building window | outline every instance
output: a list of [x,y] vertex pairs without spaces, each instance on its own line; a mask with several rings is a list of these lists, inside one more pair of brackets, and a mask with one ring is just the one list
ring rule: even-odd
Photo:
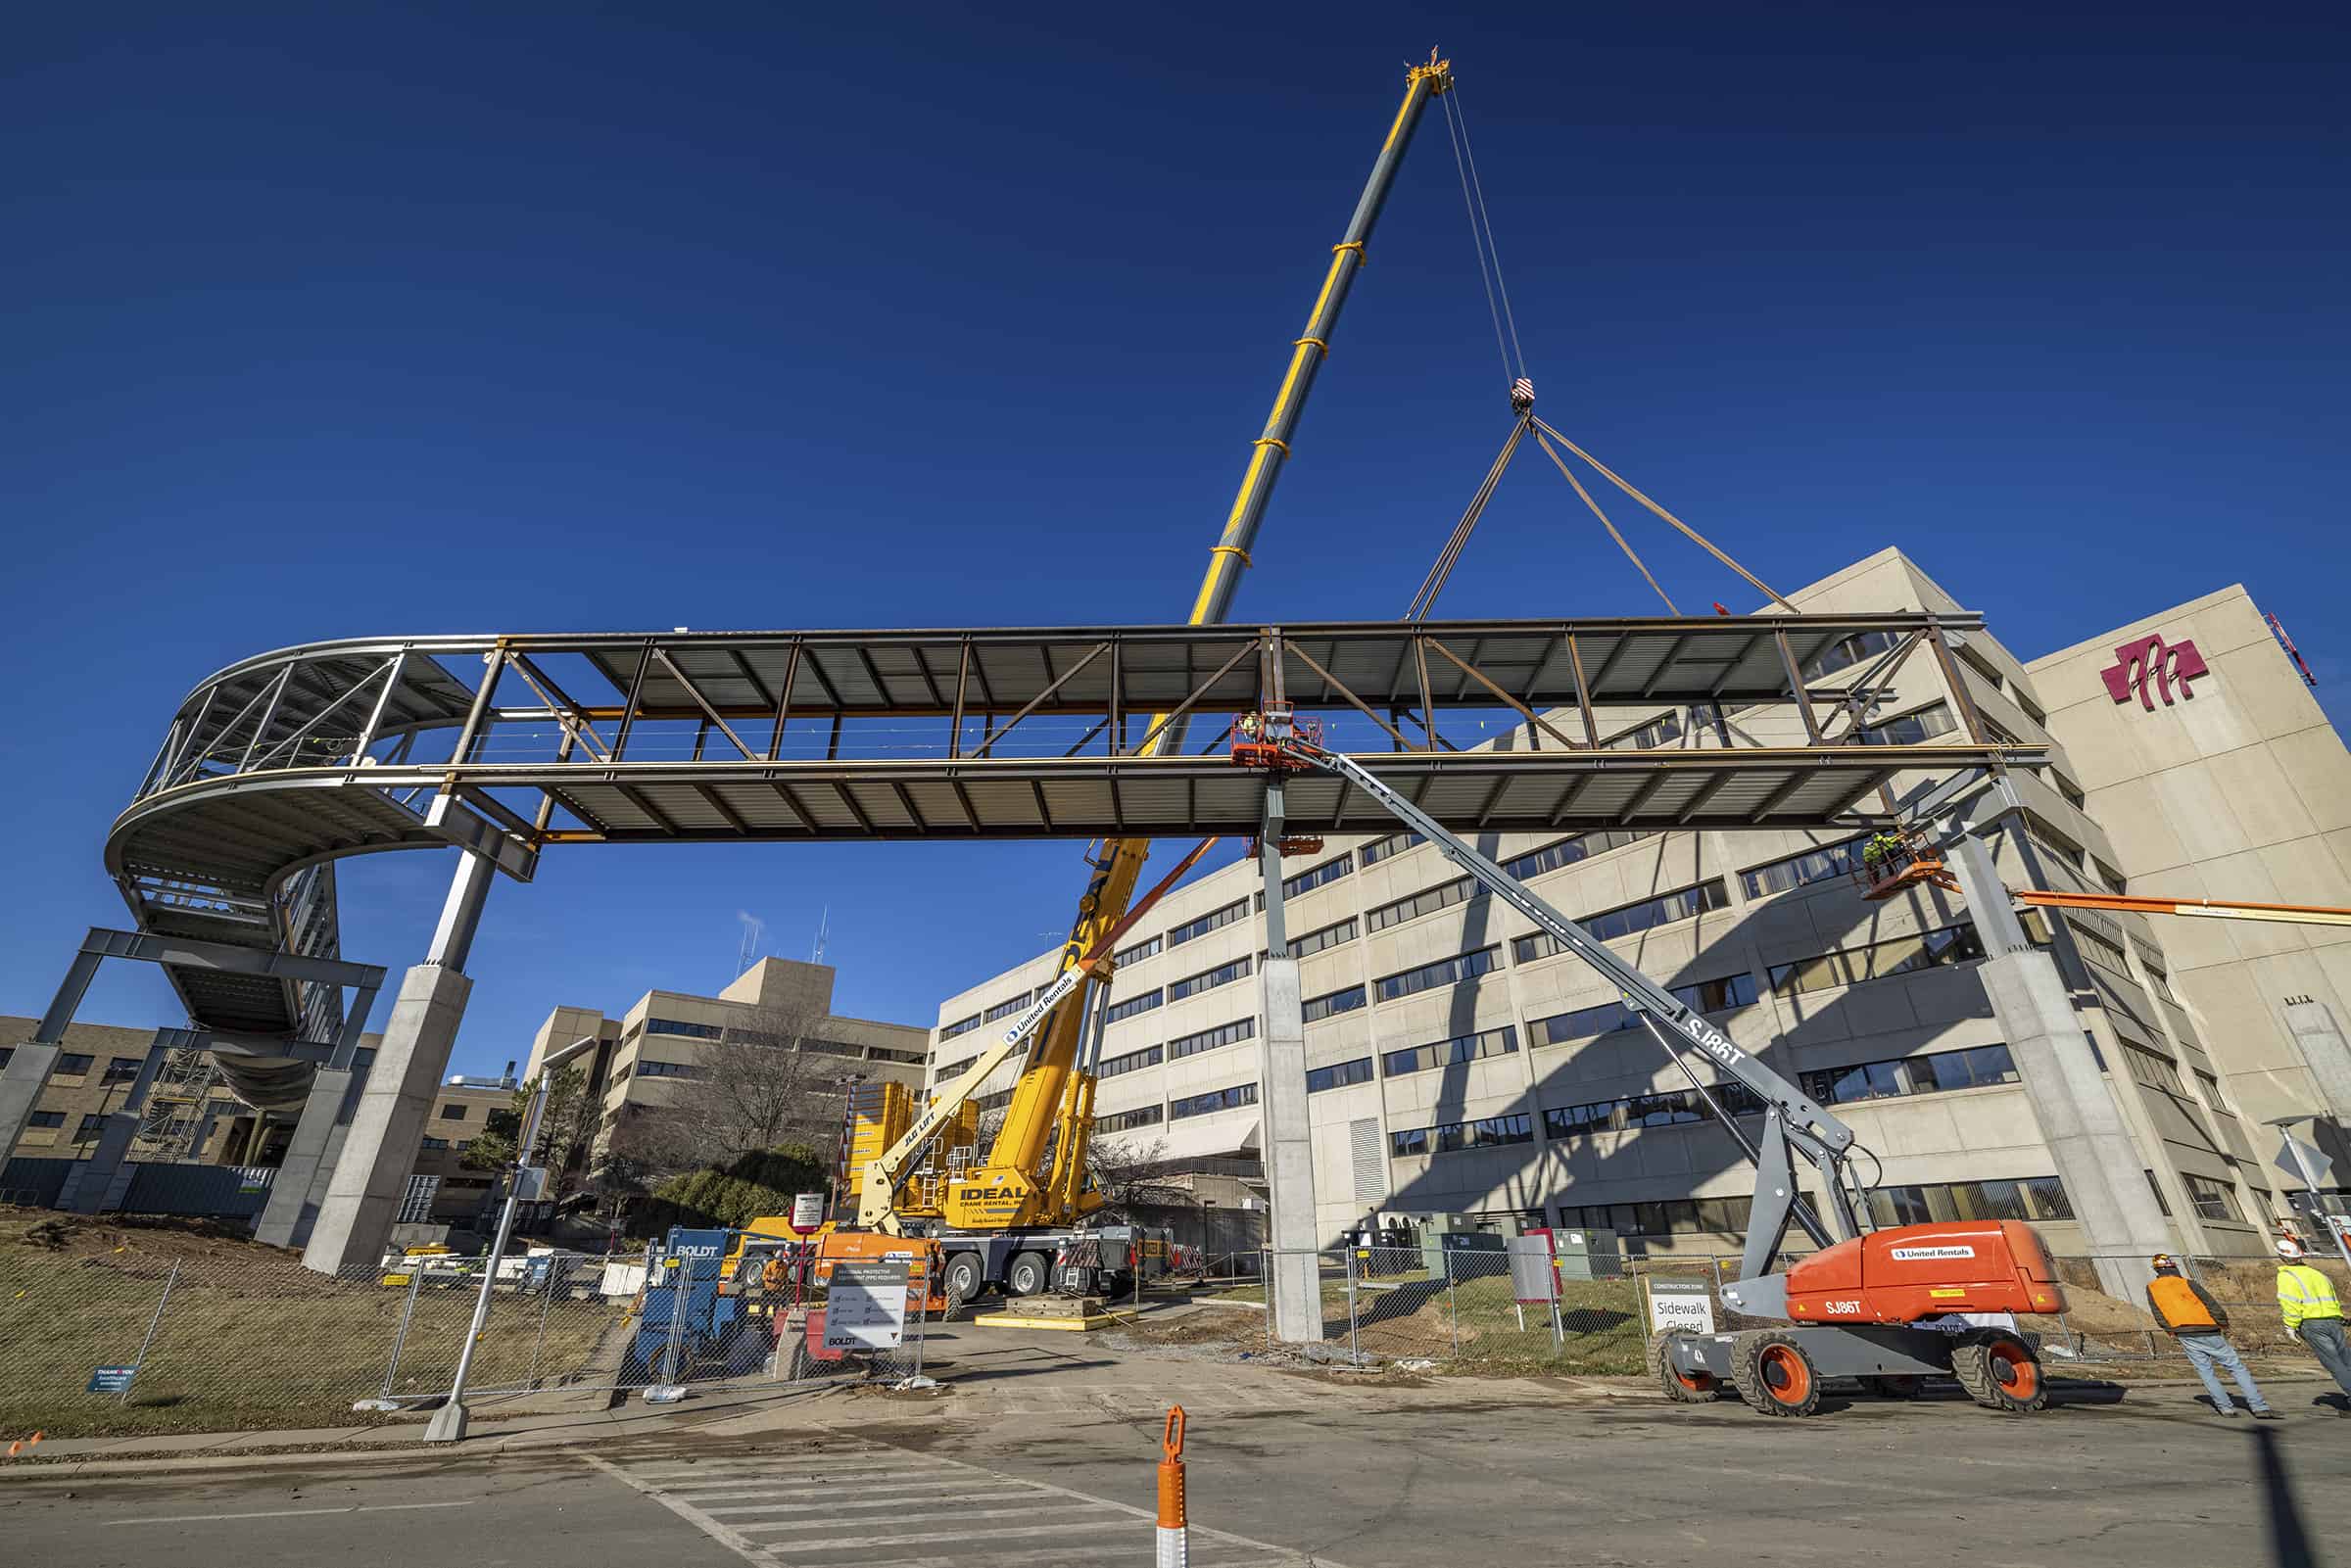
[[2021,689],[2017,688],[2009,693],[2020,709],[2032,722],[2045,731],[2047,727],[2047,716],[2045,710]]
[[1244,898],[1173,928],[1166,933],[1166,947],[1172,948],[1247,918],[1250,901]]
[[1155,988],[1123,1001],[1111,1004],[1106,1013],[1106,1022],[1116,1022],[1160,1007],[1167,998],[1162,990]]
[[2102,932],[2091,927],[2087,923],[2076,919],[2066,923],[2086,960],[2093,962],[2118,976],[2128,979],[2130,974],[2126,951]]
[[1253,1082],[1173,1100],[1168,1107],[1168,1119],[1179,1119],[1256,1104],[1258,1097],[1258,1085]]
[[1561,1223],[1570,1228],[1612,1231],[1621,1237],[1634,1239],[1688,1234],[1741,1236],[1748,1227],[1752,1200],[1746,1198],[1703,1198],[1647,1203],[1599,1206],[1560,1206]]
[[2174,1063],[2158,1053],[2125,1039],[2121,1045],[2131,1076],[2142,1085],[2160,1090],[2185,1100],[2188,1092]]
[[1113,967],[1121,967],[1154,956],[1162,950],[1162,940],[1156,934],[1113,953]]
[[968,1032],[981,1026],[983,1020],[978,1013],[964,1019],[939,1026],[938,1037],[941,1041]]
[[1169,1061],[1199,1054],[1255,1037],[1255,1021],[1252,1017],[1168,1041],[1166,1050]]
[[2072,1220],[2076,1215],[2057,1176],[2009,1180],[1883,1187],[1872,1189],[1867,1197],[1874,1223],[1879,1226],[1969,1220]]
[[116,1057],[110,1059],[102,1077],[102,1084],[115,1084],[132,1082],[137,1076],[144,1059]]
[[1367,1002],[1366,988],[1360,984],[1303,1001],[1302,1010],[1304,1022],[1310,1022],[1347,1012],[1363,1008]]
[[1970,961],[1985,956],[1973,926],[1955,926],[1861,947],[1834,950],[1813,957],[1772,966],[1769,974],[1772,990],[1785,996]]
[[648,1033],[663,1033],[702,1039],[720,1039],[725,1032],[723,1026],[649,1017],[645,1023]]
[[2164,1190],[2153,1169],[2149,1168],[2144,1170],[2150,1189],[2161,1214],[2166,1218],[2173,1218],[2173,1211]]
[[1302,958],[1354,940],[1357,934],[1357,922],[1351,918],[1293,939],[1287,944],[1288,957]]
[[1685,732],[1679,714],[1667,713],[1659,718],[1602,741],[1602,748],[1619,750],[1655,749],[1678,737]]
[[1958,727],[1946,703],[1938,701],[1912,713],[1858,730],[1853,736],[1859,743],[1879,745],[1913,745],[1953,731]]
[[82,1115],[75,1130],[74,1142],[83,1142],[95,1138],[103,1127],[105,1117],[103,1114],[92,1113]]
[[1161,1064],[1164,1059],[1163,1046],[1154,1045],[1145,1049],[1103,1060],[1096,1074],[1097,1078],[1109,1078]]
[[2086,810],[2087,804],[2086,794],[2063,774],[2051,769],[2043,775],[2050,782],[2062,798],[2078,810]]
[[65,1113],[51,1111],[47,1112],[35,1111],[29,1116],[28,1126],[38,1128],[59,1128],[64,1125]]
[[1759,898],[1808,884],[1849,875],[1860,868],[1864,838],[1857,837],[1843,843],[1820,847],[1742,872],[1744,889],[1750,898]]
[[1253,960],[1246,955],[1215,969],[1172,982],[1168,987],[1169,1000],[1177,1001],[1248,976],[1253,973]]
[[1316,888],[1350,875],[1354,868],[1352,856],[1343,854],[1281,881],[1284,897],[1296,897]]
[[708,1075],[701,1068],[683,1063],[648,1060],[640,1058],[636,1065],[637,1075],[644,1077],[700,1078]]
[[439,1117],[444,1120],[464,1120],[467,1115],[467,1107],[462,1104],[451,1104],[440,1107]]
[[1016,1014],[1030,1004],[1030,992],[1024,992],[988,1008],[983,1015],[983,1022],[993,1022]]
[[1506,1026],[1385,1053],[1382,1060],[1382,1071],[1390,1077],[1474,1061],[1482,1058],[1515,1053],[1518,1049],[1515,1027]]
[[1488,947],[1382,977],[1375,982],[1379,1000],[1388,1001],[1428,989],[1463,983],[1499,969],[1500,961],[1499,947]]
[[1373,1080],[1372,1058],[1366,1056],[1345,1062],[1309,1069],[1306,1076],[1307,1089],[1310,1094],[1366,1082]]
[[[1534,1021],[1529,1030],[1536,1045],[1562,1044],[1640,1026],[1635,1011],[1620,1001],[1591,1006]],[[1745,973],[1670,987],[1670,993],[1686,1005],[1703,1013],[1720,1013],[1752,1004],[1758,996],[1753,974]]]
[[1631,844],[1653,835],[1649,833],[1623,831],[1601,831],[1571,836],[1502,863],[1502,870],[1512,879],[1521,880],[1585,860],[1609,850]]
[[2183,1173],[2183,1180],[2199,1217],[2206,1220],[2241,1223],[2245,1221],[2232,1184],[2196,1174]]
[[1894,648],[1901,639],[1892,631],[1877,630],[1853,634],[1832,643],[1805,665],[1805,673],[1808,677],[1819,678],[1853,665]]
[[[1690,888],[1585,918],[1579,924],[1599,940],[1615,939],[1727,906],[1727,893],[1723,881],[1718,879]],[[1564,954],[1569,950],[1548,932],[1536,932],[1513,939],[1514,958],[1521,965]]]
[[888,1048],[876,1046],[867,1048],[866,1055],[869,1060],[908,1064],[920,1063],[926,1058],[923,1051]]
[[[1704,1101],[1693,1088],[1680,1088],[1545,1110],[1543,1114],[1547,1136],[1557,1138],[1694,1123],[1711,1119]],[[1755,1092],[1736,1083],[1716,1083],[1710,1088],[1717,1101],[1731,1116],[1762,1115],[1766,1108]]]
[[1392,1154],[1397,1157],[1420,1157],[1533,1141],[1532,1117],[1522,1113],[1450,1123],[1423,1128],[1396,1130],[1391,1135]]
[[2006,1044],[1985,1046],[1802,1072],[1799,1076],[1803,1092],[1816,1103],[1825,1106],[2018,1082],[2018,1073]]
[[1161,1124],[1164,1118],[1164,1109],[1156,1103],[1128,1111],[1096,1116],[1092,1129],[1097,1133],[1109,1133]]
[[76,1076],[86,1074],[94,1064],[92,1054],[64,1053],[59,1056],[53,1069],[53,1074],[59,1076]]
[[0,1047],[0,1069],[4,1069],[13,1057],[15,1047]]
[[2170,987],[2168,974],[2161,962],[2150,954],[2147,949],[2140,947],[2137,951],[2147,988],[2163,1000],[2176,1006],[2180,1005],[2178,998]]
[[2219,1079],[2213,1074],[2196,1069],[2194,1074],[2202,1090],[2206,1104],[2217,1113],[2233,1116],[2235,1114],[2224,1097]]
[[1365,917],[1367,930],[1378,931],[1482,895],[1482,891],[1472,878],[1463,877],[1423,890],[1368,911]]
[[446,1151],[450,1149],[450,1143],[448,1139],[432,1136],[425,1136],[420,1141],[420,1149],[427,1151]]
[[1404,832],[1390,834],[1363,845],[1358,851],[1362,864],[1367,867],[1425,842],[1425,837],[1416,832]]
[[614,1069],[608,1077],[607,1087],[615,1087],[627,1081],[633,1072],[630,1065],[624,1064]]
[[999,1092],[978,1097],[971,1102],[980,1113],[984,1114],[1005,1108],[1010,1104],[1014,1094],[1013,1090],[1008,1089]]

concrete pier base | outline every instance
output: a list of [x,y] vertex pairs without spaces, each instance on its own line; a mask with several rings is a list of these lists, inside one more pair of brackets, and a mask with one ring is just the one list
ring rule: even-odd
[[103,1117],[100,1133],[88,1157],[77,1162],[62,1186],[56,1207],[63,1212],[93,1214],[118,1209],[134,1173],[125,1159],[141,1119],[136,1114],[117,1112]]
[[319,1069],[254,1233],[255,1240],[273,1246],[291,1248],[307,1244],[332,1179],[357,1101],[352,1089],[354,1069]]

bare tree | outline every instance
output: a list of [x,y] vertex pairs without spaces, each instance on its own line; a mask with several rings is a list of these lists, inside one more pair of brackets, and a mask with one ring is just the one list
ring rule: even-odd
[[1086,1145],[1087,1166],[1093,1187],[1105,1197],[1105,1210],[1124,1212],[1136,1205],[1188,1206],[1192,1200],[1187,1189],[1166,1180],[1167,1143],[1164,1137],[1147,1140],[1097,1136],[1089,1138]]
[[677,1168],[723,1164],[742,1155],[796,1142],[828,1148],[839,1132],[847,1081],[859,1073],[854,1049],[821,1038],[824,1012],[784,1001],[750,1008],[702,1050],[691,1073],[671,1080],[666,1105],[648,1109],[642,1139],[649,1164]]

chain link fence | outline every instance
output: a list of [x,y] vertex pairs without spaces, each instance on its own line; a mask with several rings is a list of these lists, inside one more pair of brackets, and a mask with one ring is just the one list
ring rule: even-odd
[[[1619,1274],[1560,1279],[1557,1327],[1547,1305],[1516,1301],[1507,1255],[1499,1251],[1358,1245],[1312,1254],[1320,1301],[1324,1341],[1342,1360],[1358,1365],[1424,1361],[1512,1370],[1640,1374],[1648,1328],[1644,1280],[1701,1285],[1717,1331],[1768,1326],[1728,1308],[1720,1290],[1740,1272],[1736,1257],[1625,1258]],[[2065,1312],[2020,1317],[2019,1326],[2038,1336],[2052,1364],[2075,1364],[2093,1376],[2100,1365],[2164,1365],[2185,1372],[2185,1355],[2147,1311],[2142,1283],[2150,1274],[2145,1258],[2071,1256],[2052,1259],[2068,1296]],[[2230,1340],[2248,1355],[2310,1361],[2309,1353],[2283,1325],[2276,1295],[2274,1261],[2265,1258],[2183,1258],[2182,1270],[2204,1287],[2227,1315]],[[2339,1294],[2351,1299],[2351,1275],[2338,1259],[2308,1259],[2334,1280]],[[1258,1265],[1271,1280],[1294,1255],[1268,1249]],[[1272,1348],[1272,1314],[1269,1310],[1264,1333]],[[2114,1292],[2130,1280],[2135,1297]]]

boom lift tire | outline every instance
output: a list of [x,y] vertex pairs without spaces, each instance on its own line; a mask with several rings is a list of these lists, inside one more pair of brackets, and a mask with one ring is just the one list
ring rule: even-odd
[[1025,1252],[1018,1255],[1007,1268],[1005,1278],[1006,1294],[1014,1299],[1041,1294],[1046,1288],[1050,1277],[1050,1265],[1042,1255],[1032,1252]]
[[969,1252],[960,1252],[949,1255],[945,1265],[943,1282],[950,1311],[963,1307],[978,1297],[984,1286],[984,1271],[979,1255]]
[[1759,1412],[1783,1418],[1812,1415],[1819,1406],[1823,1380],[1799,1342],[1789,1334],[1772,1330],[1750,1330],[1737,1335],[1732,1345],[1733,1381],[1743,1401]]
[[1711,1373],[1702,1370],[1692,1373],[1682,1373],[1671,1362],[1670,1348],[1676,1336],[1671,1331],[1661,1331],[1651,1336],[1645,1349],[1649,1371],[1668,1400],[1678,1402],[1693,1403],[1710,1402],[1721,1398],[1724,1391],[1719,1381]]
[[1995,1330],[1969,1336],[1952,1350],[1952,1371],[1962,1388],[1979,1406],[2006,1413],[2036,1413],[2044,1408],[2047,1401],[2046,1381],[2034,1351],[2022,1338],[2004,1331]]

